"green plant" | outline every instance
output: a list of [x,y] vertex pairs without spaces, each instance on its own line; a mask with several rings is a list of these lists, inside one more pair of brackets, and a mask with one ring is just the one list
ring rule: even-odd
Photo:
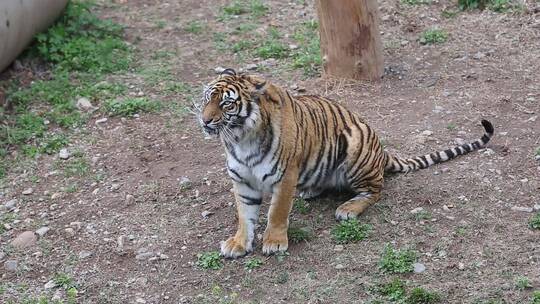
[[539,229],[540,231],[540,212],[537,212],[534,216],[533,215],[529,221],[529,227],[533,229]]
[[72,277],[65,273],[58,273],[54,276],[53,280],[56,285],[66,290],[73,288],[76,286],[76,282],[74,281]]
[[289,279],[289,274],[287,272],[283,271],[282,271],[278,273],[277,274],[274,280],[275,283],[282,284],[286,283]]
[[83,177],[89,172],[90,168],[88,163],[85,158],[81,157],[76,157],[68,162],[65,166],[64,169],[64,173],[66,177],[74,177],[72,176]]
[[413,265],[416,260],[417,256],[416,252],[410,249],[395,249],[389,244],[387,244],[384,249],[382,256],[379,262],[379,267],[383,272],[392,273],[403,273],[412,272],[414,268]]
[[185,30],[190,33],[197,34],[201,33],[204,29],[204,25],[199,21],[193,20],[195,21],[191,21],[186,25]]
[[540,147],[537,147],[535,151],[535,155],[538,156],[540,156]]
[[378,292],[392,301],[398,301],[402,300],[406,293],[406,289],[405,282],[401,280],[398,278],[394,278],[393,280],[387,283],[383,284],[378,287]]
[[540,291],[534,291],[532,294],[531,302],[529,303],[534,304],[540,304]]
[[296,28],[293,38],[299,44],[297,49],[292,52],[293,64],[293,68],[302,68],[304,71],[304,75],[309,76],[315,76],[319,74],[322,63],[322,59],[320,53],[320,40],[318,30],[318,23],[314,21],[303,22],[300,27]]
[[501,13],[509,11],[520,8],[520,4],[513,3],[511,0],[490,0],[488,3],[488,8],[493,11],[496,12]]
[[246,269],[250,270],[261,267],[263,263],[263,262],[260,258],[256,257],[254,257],[245,261],[244,265]]
[[106,112],[107,112],[112,116],[132,116],[135,114],[145,112],[152,112],[158,109],[160,105],[155,102],[150,101],[146,98],[127,98],[123,100],[113,100],[105,102],[104,107]]
[[527,277],[521,276],[520,276],[516,278],[515,285],[518,290],[523,290],[528,289],[533,287],[530,281]]
[[454,18],[458,13],[458,11],[449,9],[446,9],[441,12],[442,17],[447,18],[447,19]]
[[447,125],[447,129],[452,131],[457,129],[457,127],[455,123],[450,123]]
[[293,201],[293,208],[301,214],[306,214],[311,210],[311,206],[310,205],[305,199],[301,198],[295,198]]
[[258,56],[264,59],[272,58],[279,59],[288,57],[289,53],[289,49],[286,45],[279,41],[273,38],[269,38],[271,39],[264,40],[261,44],[255,51]]
[[196,265],[204,269],[208,269],[217,270],[221,269],[223,266],[219,251],[209,251],[211,252],[199,253],[197,256],[197,260]]
[[356,219],[347,219],[349,220],[342,221],[335,226],[334,227],[331,232],[333,238],[338,244],[342,244],[359,241],[365,239],[369,234],[372,229],[372,226],[368,224],[362,224]]
[[303,241],[308,241],[313,237],[313,233],[307,228],[303,228],[289,227],[288,232],[287,230],[288,238],[289,240],[294,243],[299,243]]
[[422,210],[414,214],[414,217],[416,221],[430,220],[432,217],[431,213],[425,210]]
[[427,304],[438,303],[441,301],[441,297],[438,293],[434,292],[431,292],[419,287],[418,287],[411,289],[410,293],[405,300],[405,304]]
[[40,144],[39,151],[48,154],[52,154],[58,152],[60,149],[68,144],[68,140],[66,136],[62,134],[53,134],[53,135],[46,137],[45,138]]
[[446,42],[448,38],[448,34],[443,30],[435,28],[433,29],[429,29],[425,31],[421,34],[420,41],[421,44],[440,44]]
[[265,5],[264,4],[262,0],[251,0],[249,5],[249,9],[252,17],[255,18],[259,18],[265,15],[268,11],[269,10],[267,6]]
[[483,10],[486,6],[489,0],[458,0],[458,5],[461,10],[478,9]]
[[236,0],[229,5],[222,7],[222,10],[224,14],[229,15],[239,15],[243,14],[248,13],[248,9],[244,3],[240,1]]

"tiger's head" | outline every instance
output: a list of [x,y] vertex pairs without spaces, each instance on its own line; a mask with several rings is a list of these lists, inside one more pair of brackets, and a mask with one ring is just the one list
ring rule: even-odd
[[205,86],[203,96],[199,117],[200,123],[206,133],[219,135],[225,138],[236,137],[240,137],[256,127],[260,117],[260,110],[259,97],[266,84],[265,80],[252,75],[238,74],[232,69],[226,69],[215,79]]

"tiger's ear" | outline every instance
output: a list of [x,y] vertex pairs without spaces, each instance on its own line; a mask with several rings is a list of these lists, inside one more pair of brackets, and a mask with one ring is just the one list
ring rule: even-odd
[[224,75],[236,76],[237,74],[235,70],[231,68],[227,68],[221,72],[219,76]]
[[263,95],[266,89],[267,81],[264,79],[257,76],[251,75],[242,75],[242,78],[246,80],[255,87],[255,92]]

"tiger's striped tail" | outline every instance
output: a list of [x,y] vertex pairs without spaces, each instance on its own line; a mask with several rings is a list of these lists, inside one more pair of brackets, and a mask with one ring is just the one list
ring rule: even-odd
[[458,146],[442,151],[435,152],[430,154],[407,159],[405,159],[392,155],[385,151],[386,162],[385,169],[386,172],[397,173],[405,173],[422,169],[432,166],[432,165],[447,161],[456,157],[456,156],[463,155],[481,148],[488,143],[493,135],[494,131],[493,125],[488,120],[482,120],[481,123],[485,130],[484,135],[480,138],[471,143],[469,143]]

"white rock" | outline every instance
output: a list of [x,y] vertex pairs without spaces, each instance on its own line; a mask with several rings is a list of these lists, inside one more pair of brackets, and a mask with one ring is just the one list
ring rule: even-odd
[[410,213],[415,214],[417,214],[423,211],[424,209],[422,207],[418,207],[410,211]]
[[343,251],[344,250],[344,246],[342,245],[337,245],[334,247],[334,251],[339,252]]
[[426,269],[425,265],[421,263],[415,263],[413,264],[414,268],[414,273],[421,273],[425,271]]
[[50,280],[44,285],[44,289],[51,289],[56,287],[58,285],[53,281],[55,280]]
[[4,206],[7,211],[11,211],[16,208],[17,200],[15,199],[13,199],[9,201],[4,204]]
[[100,119],[97,119],[95,122],[96,125],[101,124],[107,122],[108,119],[105,117]]
[[18,266],[18,262],[15,260],[8,260],[4,262],[4,266],[5,270],[10,271],[16,271]]
[[78,255],[79,259],[85,259],[91,256],[92,254],[92,252],[87,250],[83,250],[81,251],[80,251]]
[[4,259],[6,255],[3,251],[0,251],[0,261]]
[[477,52],[477,53],[473,55],[473,59],[480,60],[486,57],[486,55],[485,54],[481,52]]
[[433,112],[436,113],[440,113],[444,111],[444,108],[441,106],[435,106]]
[[134,196],[130,194],[127,194],[125,200],[126,203],[129,204],[133,203],[135,200]]
[[206,210],[201,213],[201,214],[203,218],[207,218],[211,215],[215,213],[213,212],[211,212]]
[[152,252],[142,252],[144,253],[140,253],[136,255],[136,259],[139,260],[145,260],[150,258],[154,256],[154,253]]
[[490,156],[495,154],[495,151],[491,150],[493,149],[487,148],[486,148],[483,153],[485,155],[486,155]]
[[464,263],[460,262],[458,264],[458,269],[460,270],[464,270],[465,268],[465,267]]
[[135,302],[140,304],[144,304],[147,302],[145,300],[141,298],[137,298]]
[[300,47],[298,45],[294,44],[290,44],[289,47],[289,49],[294,50],[298,49]]
[[59,152],[58,156],[61,160],[62,159],[66,160],[70,158],[71,154],[66,148],[62,148]]
[[34,188],[29,188],[25,189],[22,193],[24,195],[28,195],[32,194],[34,190],[32,189]]
[[534,210],[536,211],[540,211],[540,204],[535,204],[533,207]]
[[424,130],[426,131],[421,132],[421,135],[426,136],[430,136],[434,133],[433,132],[429,130]]
[[69,237],[71,237],[75,236],[75,230],[72,228],[68,228],[64,229],[65,234]]
[[337,264],[335,267],[335,269],[340,270],[345,268],[344,265],[340,264]]
[[50,229],[50,228],[45,226],[43,227],[42,227],[36,230],[35,233],[39,235],[41,237],[43,237]]
[[249,64],[244,68],[247,70],[257,70],[258,67],[257,64],[251,63],[253,64]]
[[533,116],[528,119],[527,118],[527,122],[535,122],[537,120],[538,116],[539,115],[534,115],[536,116]]
[[96,109],[91,103],[89,99],[85,97],[84,97],[77,99],[76,106],[77,108],[82,111],[91,111]]
[[466,144],[466,141],[464,139],[460,138],[455,138],[454,141],[456,145],[462,145]]
[[121,185],[116,183],[113,183],[111,186],[111,190],[115,191],[120,189]]
[[444,173],[448,172],[449,170],[449,168],[447,167],[443,167],[445,168],[441,168],[441,172]]
[[223,73],[221,72],[225,71],[225,68],[224,68],[220,66],[217,67],[213,70],[218,74]]
[[512,211],[527,212],[529,212],[527,213],[533,212],[533,208],[529,207],[516,206],[512,206],[511,209]]

